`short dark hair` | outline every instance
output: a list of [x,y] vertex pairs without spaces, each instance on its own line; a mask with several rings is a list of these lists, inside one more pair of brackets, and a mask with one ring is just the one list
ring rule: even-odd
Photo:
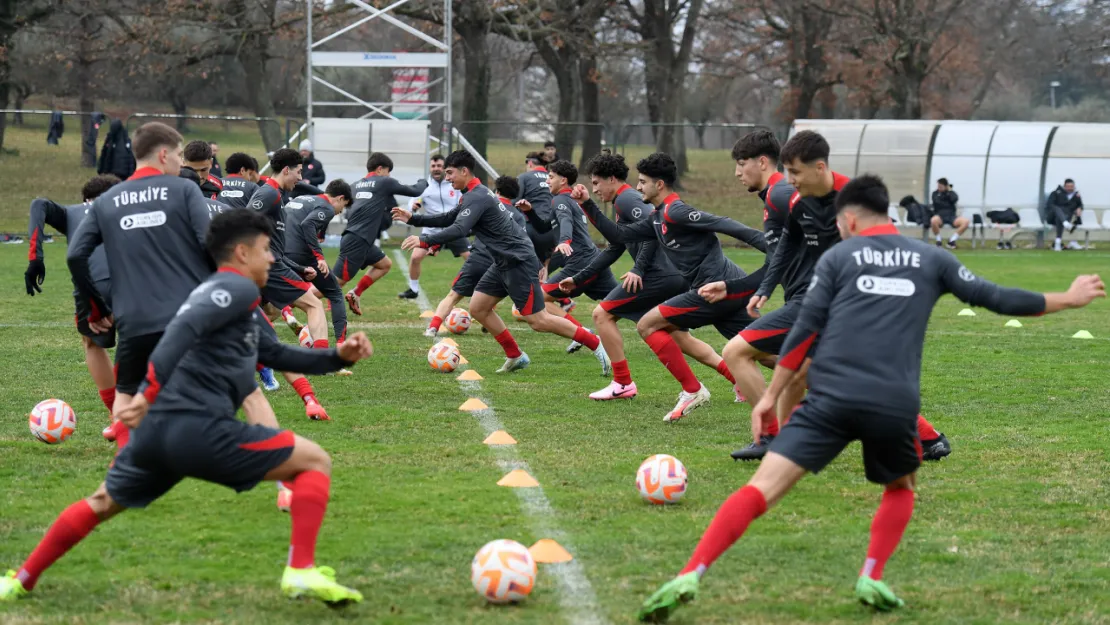
[[270,164],[273,174],[276,175],[286,168],[294,168],[303,163],[303,159],[298,151],[290,148],[280,148],[271,155]]
[[329,182],[325,190],[325,194],[334,197],[342,197],[350,204],[353,200],[352,190],[349,184],[342,179],[337,179]]
[[1066,178],[1068,179],[1065,179],[1064,184],[1074,184],[1074,180],[1070,178]]
[[817,161],[828,161],[830,150],[829,144],[823,136],[816,132],[808,130],[803,130],[791,137],[781,149],[780,158],[784,164],[789,164],[795,161],[799,161],[805,164],[811,164]]
[[270,220],[264,213],[244,208],[236,208],[217,214],[210,223],[206,234],[205,245],[208,252],[217,263],[226,262],[237,245],[251,241],[260,235],[273,236]]
[[383,166],[392,171],[394,167],[394,164],[390,157],[383,153],[379,152],[374,152],[369,156],[366,167],[368,172],[372,172]]
[[947,178],[946,177],[942,177],[937,180],[938,184],[941,184],[947,186],[949,183]]
[[82,187],[81,193],[83,201],[90,201],[98,197],[113,186],[121,182],[117,176],[110,174],[100,174],[89,179]]
[[637,164],[637,169],[640,174],[656,180],[662,180],[667,187],[673,187],[677,180],[677,167],[675,162],[670,155],[662,152],[656,152],[640,160]]
[[251,158],[251,165],[252,165],[250,169],[251,171],[260,172],[260,169],[259,164],[256,158],[252,157]]
[[449,154],[445,160],[445,167],[456,168],[466,168],[473,173],[477,167],[476,159],[468,151],[459,149]]
[[439,153],[435,153],[430,156],[429,160],[430,162],[435,161],[442,161],[444,160],[444,156]]
[[257,162],[250,156],[241,152],[237,152],[230,155],[225,162],[224,171],[230,174],[241,174],[244,170],[253,171],[257,171]]
[[736,161],[754,159],[764,156],[775,163],[779,162],[781,147],[779,141],[771,130],[756,130],[749,133],[739,139],[732,148],[731,157]]
[[132,142],[132,149],[136,160],[142,160],[151,156],[161,147],[166,147],[175,149],[184,142],[182,136],[173,128],[160,122],[148,122],[137,129],[134,134]]
[[849,206],[862,208],[873,214],[885,216],[889,214],[889,196],[887,188],[879,176],[871,174],[865,174],[851,180],[838,192],[835,202],[835,207],[838,212]]
[[526,162],[530,162],[535,165],[545,165],[546,161],[545,156],[541,152],[533,151],[526,154],[525,159]]
[[545,141],[545,142],[543,146],[544,148],[553,147],[557,147],[555,142],[551,140]]
[[514,199],[520,195],[520,188],[518,180],[512,176],[504,175],[497,178],[495,182],[495,188],[497,193],[503,197],[509,199]]
[[566,178],[569,185],[573,185],[577,182],[578,171],[575,165],[569,161],[565,160],[558,160],[549,165],[548,169],[549,171]]
[[185,161],[192,162],[196,162],[208,160],[212,158],[212,153],[210,144],[206,141],[194,140],[185,145],[183,155]]
[[184,165],[179,169],[179,178],[186,179],[200,186],[201,182],[198,172],[191,167]]
[[612,177],[622,181],[627,180],[629,169],[622,155],[602,152],[602,153],[592,158],[586,165],[585,170],[588,175],[595,175],[601,178],[608,178]]

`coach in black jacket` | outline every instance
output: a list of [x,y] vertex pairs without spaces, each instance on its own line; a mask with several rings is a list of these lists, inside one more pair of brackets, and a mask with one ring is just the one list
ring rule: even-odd
[[315,158],[311,141],[306,139],[299,144],[299,151],[303,159],[302,180],[316,187],[323,187],[326,180],[326,175],[323,167],[320,161]]

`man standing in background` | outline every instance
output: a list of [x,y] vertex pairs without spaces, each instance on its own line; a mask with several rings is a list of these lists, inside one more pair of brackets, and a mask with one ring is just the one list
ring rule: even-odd
[[322,163],[315,157],[312,143],[309,139],[305,139],[299,145],[299,151],[302,158],[303,165],[303,174],[302,179],[313,186],[322,188],[326,179],[326,175]]
[[[424,215],[433,216],[449,212],[456,207],[461,196],[445,178],[444,157],[437,153],[430,157],[428,185],[423,194],[409,202],[410,211],[415,212],[423,208]],[[419,296],[420,289],[419,280],[422,260],[433,250],[418,247],[413,250],[410,258],[408,288],[397,296],[404,299],[414,299]],[[442,247],[451,251],[456,258],[461,257],[465,260],[469,257],[469,241],[465,236],[445,243]],[[424,227],[422,233],[427,234],[438,232],[441,228]]]

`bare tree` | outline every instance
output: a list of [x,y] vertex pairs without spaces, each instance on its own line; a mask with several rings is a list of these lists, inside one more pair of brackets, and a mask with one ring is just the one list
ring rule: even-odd
[[[41,2],[22,0],[0,0],[0,109],[7,108],[12,87],[11,70],[12,45],[15,35],[20,31],[51,15],[55,7],[49,2]],[[7,119],[6,114],[0,114],[0,149],[3,148]]]

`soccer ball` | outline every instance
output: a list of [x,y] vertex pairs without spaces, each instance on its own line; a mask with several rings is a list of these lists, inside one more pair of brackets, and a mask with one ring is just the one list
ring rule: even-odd
[[460,363],[461,355],[457,347],[446,343],[437,343],[429,350],[427,358],[430,365],[435,370],[447,373],[454,371]]
[[523,321],[524,317],[517,307],[514,305],[512,308],[512,317],[518,321]]
[[521,601],[529,595],[533,588],[537,572],[536,563],[527,549],[521,544],[511,540],[499,539],[486,544],[477,553],[472,561],[471,580],[476,591],[490,602],[498,604]]
[[309,328],[306,326],[299,331],[298,337],[298,341],[301,346],[307,348],[313,348],[313,339],[310,332]]
[[467,311],[459,308],[454,308],[448,315],[445,321],[446,327],[451,333],[458,334],[462,334],[466,332],[471,325],[471,317]]
[[636,485],[643,499],[653,504],[659,505],[678,502],[684,495],[687,485],[687,472],[685,466],[677,459],[672,456],[663,454],[657,454],[646,459],[639,467],[636,477]]
[[75,431],[76,423],[76,415],[70,406],[64,401],[57,399],[49,399],[41,402],[32,409],[29,416],[29,427],[32,434],[39,440],[48,444],[57,444],[67,439]]

